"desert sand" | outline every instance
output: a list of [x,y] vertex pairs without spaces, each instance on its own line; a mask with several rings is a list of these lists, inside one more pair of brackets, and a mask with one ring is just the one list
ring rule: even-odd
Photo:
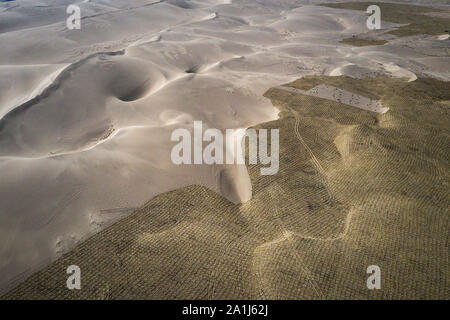
[[[81,30],[68,30],[65,23],[68,0],[17,1],[0,2],[0,291],[11,289],[31,274],[75,247],[78,243],[124,217],[157,195],[191,185],[200,185],[219,193],[234,203],[247,202],[252,190],[245,167],[177,166],[170,161],[171,133],[176,128],[192,129],[193,120],[202,121],[208,128],[241,129],[277,119],[279,111],[263,94],[269,89],[308,75],[346,75],[355,78],[377,75],[408,78],[427,77],[449,81],[448,40],[426,35],[392,40],[381,46],[354,47],[340,42],[343,38],[364,32],[366,23],[366,13],[313,5],[326,1],[264,0],[160,0],[92,0],[78,2],[82,12]],[[445,9],[440,1],[421,1]],[[396,27],[395,23],[385,23],[386,28]],[[231,186],[223,189],[224,180]]]

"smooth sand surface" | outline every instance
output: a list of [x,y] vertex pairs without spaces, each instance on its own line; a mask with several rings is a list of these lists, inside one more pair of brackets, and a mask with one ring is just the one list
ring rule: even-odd
[[193,120],[203,121],[206,128],[238,129],[277,119],[278,110],[262,95],[267,89],[312,74],[362,76],[373,73],[395,76],[429,76],[448,80],[448,58],[429,58],[448,47],[448,41],[427,36],[396,40],[379,47],[352,47],[338,42],[343,38],[365,32],[366,13],[313,6],[324,1],[280,0],[199,0],[193,1],[117,0],[79,1],[83,16],[81,30],[67,30],[65,9],[72,1],[19,0],[0,3],[0,178],[0,290],[5,290],[71,248],[81,240],[106,227],[160,193],[193,184],[203,185],[222,194],[234,202],[246,202],[252,189],[243,167],[175,166],[170,159],[172,131],[179,128],[192,130]]

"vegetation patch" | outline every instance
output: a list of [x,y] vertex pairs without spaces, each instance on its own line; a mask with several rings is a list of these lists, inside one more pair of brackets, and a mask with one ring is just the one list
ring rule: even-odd
[[389,42],[385,40],[372,40],[359,38],[355,36],[355,37],[346,38],[339,42],[341,42],[342,43],[360,47],[365,46],[372,46],[383,45]]
[[[394,30],[389,31],[386,33],[402,37],[425,34],[428,35],[440,35],[444,34],[448,31],[450,24],[450,19],[443,16],[450,13],[450,11],[431,8],[421,6],[387,3],[378,3],[377,1],[376,5],[380,7],[381,11],[381,20],[405,25],[399,27]],[[349,2],[345,3],[337,3],[321,4],[319,5],[338,9],[345,9],[366,11],[369,6],[375,3],[370,2]],[[357,46],[377,45],[381,45],[385,43],[377,43],[371,40],[366,40],[358,38],[348,38],[341,41],[344,43]]]

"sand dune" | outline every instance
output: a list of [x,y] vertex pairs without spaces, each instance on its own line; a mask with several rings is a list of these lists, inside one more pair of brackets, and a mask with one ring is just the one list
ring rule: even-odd
[[66,66],[54,64],[47,65],[4,65],[0,66],[0,87],[3,93],[0,99],[0,104],[2,105],[2,109],[0,109],[0,119],[4,117],[8,112],[31,100],[37,96],[41,95],[43,91],[53,83],[60,73],[64,70]]
[[[224,195],[233,202],[244,202],[251,198],[251,185],[244,167],[176,166],[170,161],[171,133],[176,128],[192,129],[193,120],[201,120],[209,128],[240,129],[277,119],[278,111],[263,94],[267,89],[312,74],[363,76],[366,72],[413,79],[416,74],[448,79],[448,71],[442,71],[448,59],[430,58],[429,53],[446,42],[425,36],[414,41],[418,44],[407,49],[394,40],[385,46],[353,48],[338,41],[365,29],[366,13],[313,6],[322,1],[272,0],[195,0],[142,1],[96,0],[80,2],[83,17],[81,30],[68,30],[65,23],[68,0],[49,1],[17,0],[0,4],[0,187],[0,290],[4,290],[92,234],[123,217],[122,211],[109,211],[113,208],[136,208],[160,193],[193,184],[203,185]],[[419,47],[421,42],[433,45]]]

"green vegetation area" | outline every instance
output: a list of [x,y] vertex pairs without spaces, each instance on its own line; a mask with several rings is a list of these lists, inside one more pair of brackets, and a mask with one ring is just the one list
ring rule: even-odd
[[350,38],[346,38],[339,42],[350,45],[357,46],[368,46],[383,45],[389,42],[385,40],[372,40],[364,39],[356,37],[352,37]]
[[[280,119],[259,125],[255,129],[280,129],[280,172],[273,176],[260,176],[260,165],[248,165],[253,187],[253,199],[243,205],[234,205],[218,194],[200,186],[191,186],[157,196],[131,215],[93,236],[49,266],[33,275],[2,298],[7,299],[41,298],[54,299],[366,299],[449,299],[448,249],[449,205],[448,189],[450,166],[448,159],[450,83],[422,77],[413,82],[381,76],[359,80],[347,77],[309,76],[285,85],[306,90],[321,84],[327,84],[380,100],[390,110],[382,115],[328,100],[273,88],[265,94],[280,111]],[[81,267],[82,289],[70,291],[66,287],[66,267],[73,264]],[[382,276],[382,290],[368,290],[366,269],[371,265],[379,265]]]
[[[381,20],[401,24],[406,24],[386,33],[402,37],[425,34],[430,35],[441,35],[447,33],[450,27],[450,19],[440,16],[425,15],[432,13],[450,13],[450,11],[441,10],[427,7],[402,4],[362,2],[349,2],[347,3],[337,3],[321,4],[319,5],[339,9],[346,9],[366,11],[369,6],[375,4],[379,6],[381,10]],[[345,39],[341,42],[358,46],[373,45],[379,45],[384,43],[377,43],[370,40],[366,40],[355,37]]]

